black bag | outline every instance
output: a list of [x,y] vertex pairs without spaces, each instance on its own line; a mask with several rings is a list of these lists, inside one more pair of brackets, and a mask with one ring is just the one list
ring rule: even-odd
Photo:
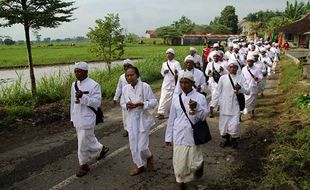
[[[103,113],[101,109],[101,107],[99,107],[96,111],[96,109],[90,106],[88,106],[96,115],[96,125],[100,124],[98,123],[103,123],[104,121],[104,117]],[[75,90],[78,91],[79,89],[77,84],[77,80],[74,85],[75,86]]]
[[[244,94],[240,93],[239,93],[237,94],[236,94],[239,105],[240,111],[243,111],[245,107],[245,98]],[[235,86],[230,75],[231,74],[228,74],[231,84],[234,90],[235,90]]]
[[212,61],[213,72],[212,73],[213,78],[216,83],[218,83],[219,80],[221,76],[221,74],[215,69],[214,64]]
[[204,144],[208,142],[212,139],[208,125],[206,121],[207,120],[201,120],[197,122],[194,124],[192,123],[187,114],[183,103],[181,98],[181,94],[180,93],[179,98],[180,104],[182,109],[184,113],[188,119],[193,129],[193,134],[195,145],[197,145]]

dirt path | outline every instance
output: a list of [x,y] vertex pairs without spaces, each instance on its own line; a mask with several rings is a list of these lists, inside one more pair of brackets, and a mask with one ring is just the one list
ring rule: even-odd
[[[171,189],[175,182],[172,165],[172,148],[164,146],[164,136],[166,121],[157,121],[158,130],[150,136],[150,146],[155,158],[156,166],[154,171],[148,172],[136,177],[129,176],[128,172],[133,166],[127,138],[121,137],[122,129],[121,116],[119,108],[115,108],[106,113],[106,121],[103,125],[99,125],[96,130],[96,135],[100,141],[110,146],[110,156],[105,160],[94,163],[94,167],[88,175],[79,179],[71,176],[75,174],[78,164],[76,150],[77,144],[74,130],[69,130],[56,134],[52,135],[46,139],[42,139],[1,153],[0,160],[1,165],[0,176],[0,189],[8,188],[13,189],[47,189],[59,187],[63,189],[139,189],[146,190]],[[277,80],[268,80],[265,92],[265,97],[259,99],[256,120],[250,120],[246,117],[243,117],[242,127],[242,137],[240,141],[240,148],[236,150],[229,148],[222,149],[218,146],[221,139],[218,129],[218,116],[212,119],[208,118],[208,122],[213,136],[213,140],[204,146],[203,151],[206,163],[205,168],[205,174],[202,179],[196,181],[190,184],[192,189],[219,189],[218,182],[226,176],[228,176],[234,167],[245,167],[249,170],[240,174],[245,176],[247,172],[259,172],[260,166],[256,166],[259,160],[264,154],[270,138],[272,138],[270,131],[259,127],[262,125],[266,125],[270,124],[271,120],[266,119],[267,116],[271,117],[277,113],[272,108],[277,98],[276,90]]]

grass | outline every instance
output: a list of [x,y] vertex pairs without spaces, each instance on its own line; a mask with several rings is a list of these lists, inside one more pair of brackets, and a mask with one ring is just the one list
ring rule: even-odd
[[[2,91],[0,91],[0,109],[4,107],[7,108],[3,110],[10,110],[10,106],[14,107],[18,106],[22,106],[34,108],[41,105],[56,102],[63,102],[65,106],[69,105],[71,84],[75,79],[74,75],[64,75],[60,72],[54,75],[43,77],[37,84],[37,95],[33,98],[30,91],[23,82],[21,75],[19,78],[13,85],[4,87]],[[147,44],[145,45],[133,45],[126,47],[126,53],[124,57],[138,57],[143,59],[136,62],[135,65],[139,68],[142,80],[150,84],[155,88],[160,88],[162,76],[161,76],[160,71],[162,64],[165,60],[165,51],[169,46],[156,46]],[[89,73],[89,76],[100,84],[103,98],[107,99],[111,99],[114,95],[115,90],[119,77],[123,72],[123,67],[113,67],[110,73],[106,70],[96,70]],[[38,55],[41,51],[40,57],[41,56],[42,61],[45,55],[45,64],[54,61],[64,62],[66,60],[65,56],[71,54],[68,52],[74,52],[77,57],[77,60],[82,60],[83,57],[78,57],[80,51],[85,51],[89,44],[79,44],[74,47],[68,47],[65,45],[40,48],[35,48]],[[184,57],[188,54],[189,48],[188,46],[175,46],[174,48],[176,52],[176,58],[182,64]],[[10,66],[14,65],[14,59],[19,56],[14,57],[16,52],[20,51],[21,47],[11,47],[12,54],[6,56],[7,59],[13,61],[9,63]],[[10,118],[14,118],[14,112],[8,112]],[[57,58],[57,54],[62,54],[63,55]],[[202,46],[196,49],[202,50]],[[4,54],[1,50],[0,54]],[[59,53],[55,53],[56,50]],[[61,58],[65,58],[62,61]]]

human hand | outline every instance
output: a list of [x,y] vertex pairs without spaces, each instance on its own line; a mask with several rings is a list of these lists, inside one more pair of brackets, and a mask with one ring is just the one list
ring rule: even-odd
[[210,110],[209,117],[212,118],[214,117],[214,107],[210,107]]
[[197,105],[197,102],[191,99],[190,98],[189,105],[190,109],[192,110],[196,109]]
[[128,102],[126,105],[127,109],[132,109],[136,108],[136,104],[132,103],[133,102]]
[[75,128],[74,125],[74,124],[71,120],[70,125],[70,127]]
[[166,146],[172,146],[172,143],[170,142],[165,142]]
[[76,91],[75,97],[78,99],[79,99],[83,96],[83,92],[81,90],[77,90],[79,91]]
[[165,69],[164,74],[166,74],[170,71],[168,70],[166,70]]

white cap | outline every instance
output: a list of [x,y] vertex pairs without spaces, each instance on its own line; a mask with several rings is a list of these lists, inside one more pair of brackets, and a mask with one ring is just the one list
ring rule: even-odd
[[184,62],[190,61],[194,62],[194,57],[190,55],[189,55],[185,57]]
[[191,71],[185,71],[179,74],[181,74],[180,78],[182,78],[180,79],[185,78],[191,80],[193,82],[195,82],[193,74]]
[[242,44],[243,46],[246,45],[247,45],[244,41]]
[[260,52],[267,52],[266,48],[264,47],[260,49]]
[[217,55],[218,56],[220,57],[221,55],[222,54],[218,51],[214,51],[213,57]]
[[235,49],[239,49],[239,45],[238,44],[234,44],[233,47]]
[[190,47],[190,51],[197,52],[197,49],[193,47]]
[[243,44],[239,42],[238,44],[239,46]]
[[83,70],[88,71],[88,64],[85,62],[81,62],[83,61],[79,62],[76,62],[74,68]]
[[166,54],[169,53],[173,54],[174,56],[175,53],[173,49],[171,48],[170,48],[166,50]]
[[269,45],[267,45],[264,47],[268,49],[272,47],[268,44]]
[[236,66],[239,66],[238,62],[235,60],[231,60],[228,62],[228,66],[230,66],[232,64]]
[[238,42],[240,40],[236,39],[233,39],[232,42]]
[[123,62],[124,66],[125,64],[129,64],[132,65],[132,60],[128,59],[125,59]]
[[249,43],[252,44],[255,42],[252,40],[251,39]]
[[253,55],[248,55],[247,58],[247,60],[250,60],[255,61],[255,59]]
[[213,47],[219,47],[219,44],[218,43],[214,43]]
[[257,44],[262,44],[262,41],[257,41]]
[[228,43],[228,47],[233,47],[233,43]]
[[255,51],[251,53],[253,54],[251,55],[255,56],[259,55],[259,52],[257,51]]
[[279,46],[279,44],[277,43],[275,43],[275,46]]

